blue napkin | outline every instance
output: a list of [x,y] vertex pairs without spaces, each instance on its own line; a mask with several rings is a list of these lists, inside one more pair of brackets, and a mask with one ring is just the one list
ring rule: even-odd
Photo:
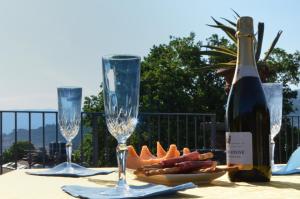
[[291,174],[300,173],[300,147],[298,147],[292,154],[287,164],[285,165],[276,165],[272,167],[272,174],[275,175],[286,175]]
[[130,186],[130,188],[128,192],[124,192],[111,187],[87,187],[71,185],[69,186],[64,186],[63,185],[62,190],[71,195],[75,197],[81,198],[92,199],[112,199],[121,198],[125,199],[132,198],[141,198],[155,196],[171,194],[173,194],[179,191],[196,187],[196,185],[192,183],[186,183],[184,184],[173,187],[170,187],[162,185],[149,184],[141,186]]
[[53,176],[72,177],[84,177],[96,175],[104,175],[112,173],[114,171],[99,171],[86,168],[74,163],[71,163],[71,165],[69,165],[65,162],[64,162],[50,169],[44,171],[30,172],[26,172],[26,173],[31,175],[46,176]]

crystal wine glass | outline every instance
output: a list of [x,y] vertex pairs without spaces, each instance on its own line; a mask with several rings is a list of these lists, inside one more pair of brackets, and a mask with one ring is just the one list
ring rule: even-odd
[[67,140],[66,147],[67,162],[63,163],[60,167],[64,166],[66,171],[65,172],[71,173],[75,173],[76,168],[80,167],[80,166],[71,162],[72,150],[72,142],[73,138],[77,135],[80,127],[81,117],[81,108],[82,92],[82,88],[74,87],[61,87],[57,89],[58,95],[58,121],[60,129],[61,134]]
[[126,142],[133,132],[137,123],[139,100],[140,70],[140,57],[128,55],[114,55],[112,56],[107,56],[102,58],[103,76],[104,102],[106,123],[109,131],[117,140],[118,144],[116,148],[119,172],[119,180],[116,188],[117,190],[125,193],[129,193],[129,187],[126,181],[126,165],[127,149]]
[[274,155],[275,143],[274,139],[276,135],[280,132],[282,120],[282,107],[283,95],[282,97],[283,88],[282,83],[263,83],[262,85],[265,95],[265,96],[268,106],[270,113],[270,125],[271,135],[270,152],[271,166],[274,167]]

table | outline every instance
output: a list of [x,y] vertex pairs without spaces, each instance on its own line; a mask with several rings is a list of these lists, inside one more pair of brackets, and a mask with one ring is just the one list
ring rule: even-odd
[[[91,177],[79,178],[50,177],[32,176],[25,173],[26,170],[16,170],[0,176],[0,199],[63,199],[74,198],[61,190],[60,187],[64,185],[102,186],[104,185],[113,186],[117,178],[117,172],[107,175],[100,175]],[[273,176],[271,183],[232,183],[228,181],[228,177],[225,175],[214,181],[209,185],[202,185],[197,188],[184,191],[174,195],[165,196],[160,198],[189,198],[216,199],[220,198],[225,199],[243,198],[256,199],[279,199],[283,198],[287,199],[300,198],[300,175],[280,176]],[[128,173],[128,183],[138,185],[143,183],[133,179],[134,178],[133,174]],[[116,168],[105,168],[108,170],[116,170]],[[97,181],[97,184],[91,181]]]

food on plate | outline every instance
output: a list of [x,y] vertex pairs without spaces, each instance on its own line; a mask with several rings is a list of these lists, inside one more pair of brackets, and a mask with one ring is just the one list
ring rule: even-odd
[[157,158],[150,152],[150,151],[148,147],[144,145],[142,148],[140,155],[140,158],[144,160],[155,159]]
[[170,145],[167,151],[157,142],[157,151],[156,156],[152,154],[147,146],[143,146],[139,156],[133,147],[134,146],[129,146],[128,149],[127,168],[134,169],[134,173],[138,179],[146,182],[162,184],[170,186],[181,184],[184,182],[207,183],[211,182],[212,180],[225,174],[225,172],[229,170],[234,168],[223,167],[219,168],[217,166],[217,162],[212,160],[213,156],[214,156],[212,152],[202,153],[197,152],[199,151],[192,151],[188,148],[183,148],[181,156],[175,144]]
[[152,154],[147,146],[143,146],[141,150],[140,155],[138,155],[133,146],[128,146],[127,167],[128,168],[132,169],[147,168],[168,168],[173,167],[177,164],[182,162],[207,160],[213,158],[213,154],[210,152],[201,154],[196,151],[192,152],[187,148],[183,148],[183,155],[181,156],[175,144],[171,144],[168,151],[165,151],[159,142],[157,142],[157,156],[156,156]]
[[164,160],[159,163],[163,168],[171,167],[175,165],[176,164],[187,161],[194,161],[201,160],[210,159],[214,156],[213,155],[211,152],[203,154],[197,153],[199,152],[195,151],[181,156],[180,157],[172,158]]
[[157,142],[157,157],[159,158],[163,158],[167,153],[161,145],[160,142]]
[[186,154],[191,153],[189,148],[185,148],[187,147],[183,148],[183,154]]
[[140,169],[136,170],[135,174],[141,173],[145,174],[147,176],[155,175],[170,174],[189,173],[194,172],[192,171],[197,171],[201,169],[205,169],[208,171],[213,171],[216,167],[216,162],[214,161],[209,160],[205,161],[187,161],[179,163],[176,163],[173,167],[163,168],[156,168]]
[[173,158],[178,157],[180,156],[180,152],[177,150],[177,146],[173,144],[171,145],[170,146],[168,151],[166,152],[162,147],[158,141],[157,144],[157,154],[159,154],[159,158],[158,156],[154,156],[150,151],[147,146],[143,146],[139,157],[133,146],[128,146],[127,166],[127,168],[134,169],[140,168],[144,166],[156,164],[161,162],[161,161]]
[[135,169],[137,168],[141,168],[142,166],[141,160],[140,159],[134,148],[132,146],[128,146],[127,164],[127,168]]

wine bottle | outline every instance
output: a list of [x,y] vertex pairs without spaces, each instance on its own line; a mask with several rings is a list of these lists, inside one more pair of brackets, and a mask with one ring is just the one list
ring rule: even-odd
[[237,61],[235,72],[227,103],[226,114],[226,128],[227,126],[226,139],[227,165],[235,168],[228,172],[230,181],[261,182],[265,182],[270,181],[271,173],[269,149],[270,137],[270,118],[269,111],[263,90],[261,85],[261,81],[258,73],[254,56],[254,44],[253,21],[251,17],[242,17],[238,20],[237,27],[237,44],[238,48]]

